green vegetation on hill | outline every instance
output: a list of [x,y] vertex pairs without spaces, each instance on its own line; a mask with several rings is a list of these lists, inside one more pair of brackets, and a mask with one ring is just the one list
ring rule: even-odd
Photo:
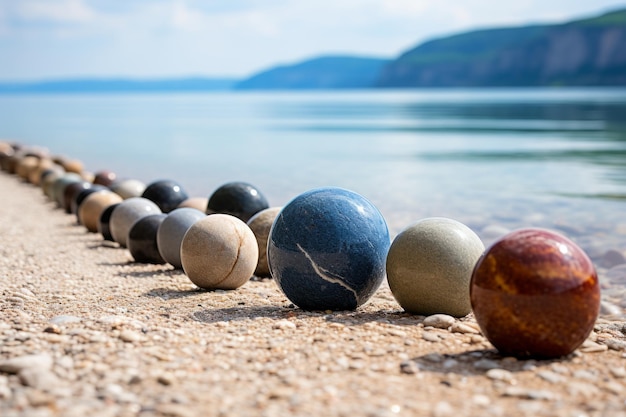
[[383,68],[375,84],[379,87],[462,87],[517,86],[596,85],[626,85],[626,9],[591,18],[559,24],[476,30],[426,42],[406,52]]

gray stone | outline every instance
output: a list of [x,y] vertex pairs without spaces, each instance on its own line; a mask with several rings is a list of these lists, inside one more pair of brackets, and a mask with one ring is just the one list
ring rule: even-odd
[[126,179],[124,180],[116,181],[110,185],[111,190],[119,195],[124,199],[129,199],[135,197],[140,197],[146,189],[146,184],[141,181],[133,179]]
[[495,369],[500,367],[499,363],[495,361],[487,359],[480,359],[474,363],[474,367],[477,369],[486,370]]
[[473,269],[485,249],[481,240],[470,228],[455,220],[444,218],[426,218],[408,227],[395,238],[389,250],[387,260],[387,277],[390,288],[398,303],[409,313],[428,315],[442,313],[461,318],[471,312],[469,293],[469,285]]
[[179,208],[170,212],[160,225],[157,234],[157,244],[158,250],[163,259],[178,269],[182,269],[182,264],[180,254],[181,247],[183,238],[185,234],[194,223],[207,216],[204,212],[193,208]]
[[155,203],[147,199],[139,197],[134,197],[125,200],[116,207],[111,216],[109,224],[111,234],[115,242],[119,243],[123,247],[127,247],[128,233],[135,222],[143,217],[153,214],[159,214],[162,212]]

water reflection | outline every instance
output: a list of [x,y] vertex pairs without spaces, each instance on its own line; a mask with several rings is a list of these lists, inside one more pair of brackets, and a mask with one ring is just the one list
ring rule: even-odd
[[[623,186],[626,182],[626,90],[605,89],[601,90],[556,90],[448,91],[408,93],[392,95],[360,94],[307,97],[301,101],[296,97],[291,100],[278,100],[264,109],[264,115],[273,121],[269,129],[281,133],[294,132],[322,137],[332,136],[342,140],[357,136],[362,141],[386,137],[389,143],[400,151],[391,150],[375,156],[380,158],[391,157],[406,159],[407,155],[413,157],[414,162],[444,165],[453,172],[461,164],[509,164],[509,170],[516,170],[523,164],[563,164],[563,174],[581,164],[590,166],[593,174],[610,184]],[[560,196],[621,199],[622,193],[613,190],[602,192],[592,186],[573,192],[556,189],[547,191]]]

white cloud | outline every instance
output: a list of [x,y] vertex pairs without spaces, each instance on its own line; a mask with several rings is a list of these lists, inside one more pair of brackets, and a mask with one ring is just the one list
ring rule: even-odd
[[95,15],[94,11],[84,4],[83,0],[62,0],[58,1],[34,0],[25,1],[21,0],[17,4],[16,11],[20,18],[29,21],[73,22],[86,23],[94,19]]

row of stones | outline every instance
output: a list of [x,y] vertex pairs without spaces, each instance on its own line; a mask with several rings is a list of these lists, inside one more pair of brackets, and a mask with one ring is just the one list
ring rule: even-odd
[[391,243],[385,219],[371,202],[354,192],[334,187],[310,190],[296,197],[283,208],[271,208],[259,190],[247,183],[228,183],[216,190],[208,200],[191,199],[178,183],[168,180],[158,181],[146,186],[134,180],[118,181],[111,172],[99,172],[88,181],[80,163],[50,159],[32,150],[6,144],[0,151],[2,168],[42,187],[47,195],[68,211],[77,213],[78,222],[127,248],[138,262],[169,263],[182,270],[198,287],[210,289],[234,289],[244,284],[254,273],[271,275],[285,295],[297,306],[310,310],[338,310],[355,309],[371,298],[386,277],[394,297],[406,311],[424,315],[444,313],[459,317],[473,311],[484,335],[502,352],[515,355],[552,357],[569,354],[587,338],[598,315],[600,296],[596,271],[586,254],[567,238],[547,230],[525,229],[506,235],[486,251],[479,237],[468,227],[452,219],[438,218],[423,219],[405,229]]

